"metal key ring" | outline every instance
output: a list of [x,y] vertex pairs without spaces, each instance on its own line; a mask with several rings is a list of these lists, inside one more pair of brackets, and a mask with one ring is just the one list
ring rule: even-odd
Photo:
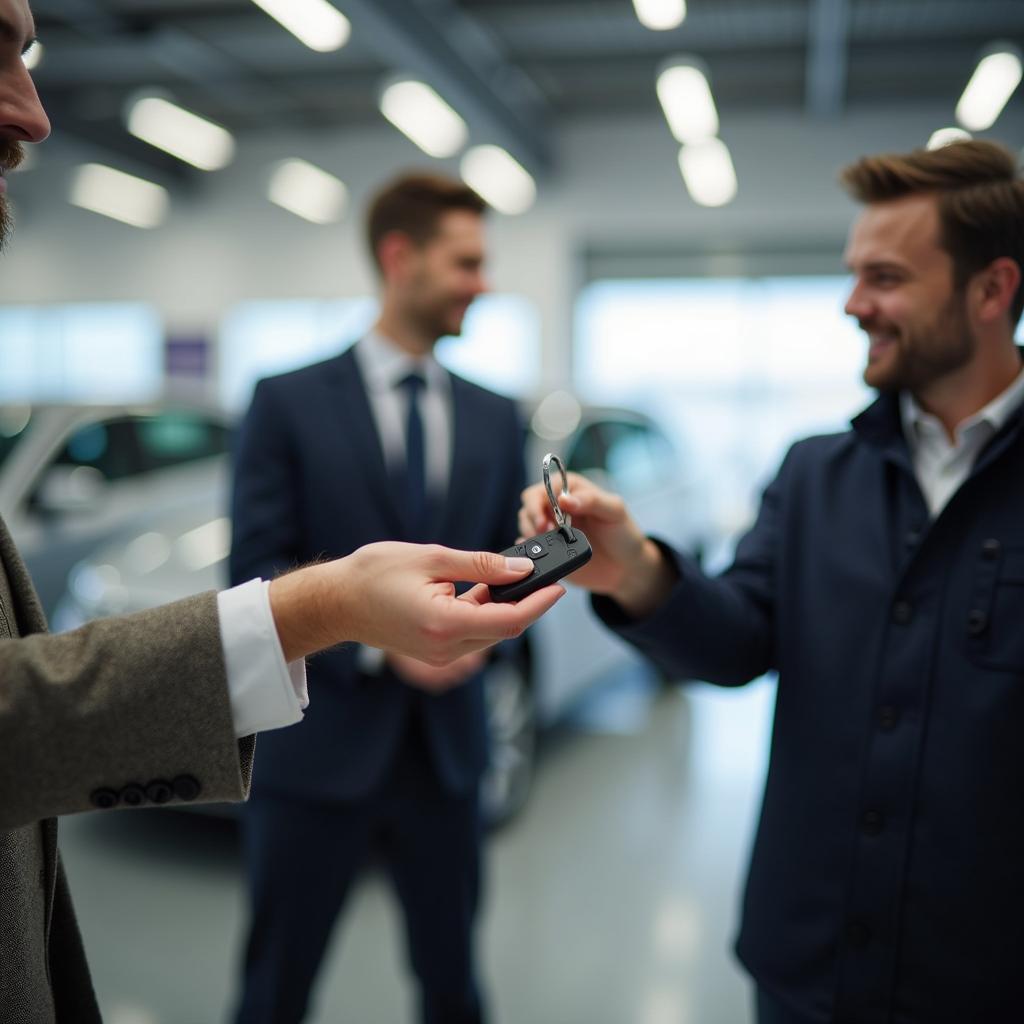
[[543,479],[549,500],[553,509],[555,521],[559,529],[571,528],[571,515],[567,515],[560,507],[554,492],[550,477],[550,468],[552,464],[557,468],[562,478],[562,495],[570,495],[566,468],[560,457],[552,453],[547,453],[542,462]]

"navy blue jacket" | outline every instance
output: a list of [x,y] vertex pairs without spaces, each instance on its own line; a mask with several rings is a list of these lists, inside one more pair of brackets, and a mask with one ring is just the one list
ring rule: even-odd
[[916,483],[894,396],[884,396],[853,421],[853,431],[797,442],[765,492],[756,524],[739,544],[734,564],[718,579],[707,579],[686,557],[675,555],[681,578],[666,606],[634,624],[608,599],[594,602],[605,621],[680,677],[736,686],[774,668],[779,679],[768,779],[748,880],[737,953],[759,983],[808,1020],[868,1024],[1003,1024],[1024,1019],[1021,975],[1024,956],[1024,437],[1018,412],[981,453],[969,478],[933,522]]
[[[330,360],[260,382],[239,434],[232,505],[233,531],[230,570],[233,583],[259,576],[270,580],[281,571],[318,559],[341,557],[370,542],[406,539],[407,529],[386,468],[373,416],[352,350]],[[261,735],[253,790],[323,802],[366,796],[391,762],[413,701],[421,703],[427,738],[442,785],[452,793],[467,793],[479,778],[488,760],[484,702],[480,677],[441,696],[428,695],[402,684],[388,674],[370,680],[356,670],[356,646],[349,644],[310,658],[307,669],[311,706],[301,724]],[[523,435],[515,403],[452,375],[453,449],[451,482],[447,501],[436,512],[431,538],[450,547],[499,551],[513,543],[523,478]]]

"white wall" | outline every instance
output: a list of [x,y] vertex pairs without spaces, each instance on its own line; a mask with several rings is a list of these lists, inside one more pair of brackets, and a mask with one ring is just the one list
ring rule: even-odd
[[[367,294],[374,285],[362,250],[360,213],[369,194],[388,174],[430,162],[393,130],[384,125],[335,136],[271,134],[243,139],[233,166],[203,180],[192,194],[175,194],[173,214],[163,228],[146,233],[69,206],[65,200],[71,168],[78,159],[106,159],[83,148],[42,146],[37,168],[10,181],[19,216],[17,238],[0,262],[0,303],[141,299],[157,305],[172,332],[214,331],[224,309],[241,300],[268,297],[332,297]],[[732,150],[740,184],[739,197],[729,206],[715,211],[697,207],[686,195],[676,164],[676,148],[661,119],[601,119],[572,124],[557,135],[557,172],[543,184],[536,207],[520,218],[493,218],[493,286],[529,296],[541,310],[545,347],[544,381],[552,385],[568,377],[573,297],[582,277],[582,254],[590,247],[673,246],[688,252],[764,250],[797,247],[835,251],[837,258],[854,208],[835,185],[838,168],[865,152],[908,149],[924,142],[933,129],[949,122],[949,110],[935,107],[847,117],[822,123],[800,116],[756,115],[726,118],[721,134]],[[267,202],[263,194],[269,164],[289,155],[301,155],[337,173],[351,188],[352,207],[344,225],[326,228],[309,225]],[[1024,144],[1024,117],[1007,115],[991,134],[1015,148]],[[725,274],[732,265],[728,254],[717,263]]]

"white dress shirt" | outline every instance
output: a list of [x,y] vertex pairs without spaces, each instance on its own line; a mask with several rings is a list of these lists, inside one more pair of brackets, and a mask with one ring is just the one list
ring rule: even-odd
[[941,422],[921,408],[908,391],[901,392],[900,404],[903,429],[911,454],[915,474],[932,518],[936,518],[969,475],[977,457],[985,446],[1024,402],[1024,369],[1009,387],[979,411],[958,425],[951,443]]
[[[354,356],[364,383],[387,468],[390,473],[405,466],[406,426],[409,408],[408,393],[401,387],[402,381],[414,372],[420,373],[426,383],[419,400],[424,436],[425,473],[428,492],[435,500],[442,500],[447,493],[452,457],[453,416],[449,375],[431,354],[416,360],[383,334],[372,330],[354,345]],[[357,665],[365,675],[378,675],[383,667],[385,656],[383,650],[361,645],[357,653]]]
[[400,385],[411,373],[418,372],[426,383],[419,400],[424,435],[425,470],[428,491],[435,500],[443,498],[447,491],[451,468],[452,432],[451,389],[449,375],[431,354],[415,359],[379,332],[372,331],[355,344],[354,356],[364,382],[388,471],[404,468],[409,395]]
[[235,733],[239,737],[294,724],[302,719],[308,700],[304,658],[286,665],[270,606],[269,583],[258,578],[221,592],[216,596],[229,695]]

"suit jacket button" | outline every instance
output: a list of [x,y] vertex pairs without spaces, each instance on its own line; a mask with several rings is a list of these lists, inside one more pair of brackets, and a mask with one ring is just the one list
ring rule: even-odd
[[894,605],[892,609],[892,619],[896,624],[905,625],[909,623],[913,617],[913,606],[909,601],[903,600],[899,600]]
[[122,802],[126,805],[132,807],[137,807],[146,802],[146,795],[142,786],[137,784],[128,784],[121,789],[120,797]]
[[90,800],[94,807],[101,809],[110,809],[116,806],[119,801],[119,796],[117,792],[108,788],[99,788],[90,793]]
[[163,780],[152,780],[147,785],[145,791],[147,798],[155,804],[163,804],[169,801],[174,794],[171,784]]
[[198,797],[202,789],[201,785],[197,779],[190,775],[180,775],[173,780],[173,788],[174,792],[181,800],[188,801],[193,801]]
[[989,538],[984,541],[982,545],[982,553],[985,558],[989,560],[993,560],[999,555],[1001,546],[999,541],[993,538]]
[[987,617],[983,610],[977,609],[973,609],[969,614],[967,623],[968,629],[968,633],[972,636],[978,636],[984,632],[987,626]]

